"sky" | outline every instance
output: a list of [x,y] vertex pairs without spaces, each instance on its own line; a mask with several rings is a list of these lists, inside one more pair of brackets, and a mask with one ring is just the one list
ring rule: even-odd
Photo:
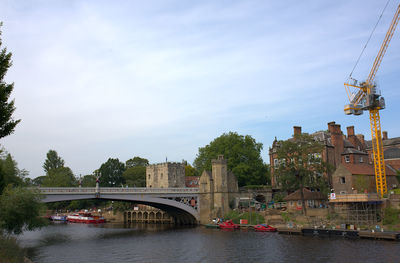
[[[265,162],[269,163],[268,150],[274,139],[287,139],[293,135],[293,126],[301,126],[304,133],[327,129],[327,123],[335,120],[346,134],[346,127],[354,124],[356,133],[364,133],[367,139],[371,139],[368,113],[361,116],[345,116],[342,107],[349,102],[343,85],[347,79],[387,1],[366,0],[344,1],[243,1],[168,1],[104,1],[0,0],[0,16],[3,46],[12,52],[13,63],[4,81],[16,84],[12,95],[16,108],[13,118],[22,120],[13,134],[0,140],[0,144],[14,157],[20,169],[27,169],[31,178],[44,175],[42,166],[50,149],[56,150],[76,175],[90,174],[109,158],[117,158],[123,162],[135,156],[146,158],[152,163],[186,160],[192,164],[199,149],[224,133],[232,131],[244,135],[250,135],[264,145],[262,156]],[[382,130],[388,131],[389,137],[400,137],[399,117],[400,31],[395,33],[376,77],[377,82],[386,101],[386,109],[381,112]],[[368,75],[399,2],[391,0],[353,75],[355,79],[364,80]]]

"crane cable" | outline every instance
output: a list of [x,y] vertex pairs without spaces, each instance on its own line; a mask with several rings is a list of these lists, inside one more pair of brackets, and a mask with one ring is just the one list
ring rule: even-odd
[[382,12],[369,37],[367,41],[358,58],[349,76],[349,79],[351,79],[354,71],[360,60],[360,59],[364,52],[371,38],[374,33],[374,32],[382,17],[384,12],[386,9],[390,1],[391,0],[388,0]]

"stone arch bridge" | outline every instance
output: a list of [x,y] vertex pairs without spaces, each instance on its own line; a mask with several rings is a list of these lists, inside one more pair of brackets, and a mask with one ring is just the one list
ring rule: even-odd
[[135,202],[135,203],[147,205],[158,208],[165,211],[173,217],[176,224],[196,224],[200,222],[199,189],[197,188],[119,188],[113,187],[111,188],[97,187],[86,188],[82,187],[69,188],[59,187],[52,187],[46,188],[41,187],[36,188],[43,196],[42,202],[47,203],[76,200],[94,199]]

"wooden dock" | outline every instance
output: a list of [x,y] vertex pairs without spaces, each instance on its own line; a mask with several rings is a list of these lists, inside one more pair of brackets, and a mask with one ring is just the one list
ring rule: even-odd
[[387,240],[400,241],[400,232],[382,232],[362,231],[341,229],[337,229],[305,228],[301,229],[283,228],[279,228],[278,231],[280,234],[295,235],[311,236],[328,237],[334,237],[357,238],[363,238],[372,239]]
[[360,238],[372,239],[389,240],[400,241],[400,233],[398,232],[379,232],[363,231],[359,231],[359,234]]
[[278,232],[279,234],[294,235],[303,235],[302,231],[301,229],[289,228],[278,228]]

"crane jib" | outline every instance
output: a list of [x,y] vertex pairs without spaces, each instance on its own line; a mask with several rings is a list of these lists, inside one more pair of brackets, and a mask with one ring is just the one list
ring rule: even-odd
[[[345,87],[350,103],[344,107],[345,114],[350,115],[361,115],[363,111],[368,110],[370,115],[370,123],[372,140],[373,156],[377,193],[382,197],[387,194],[386,171],[385,167],[383,149],[380,120],[379,111],[380,110],[385,108],[385,102],[383,97],[379,93],[374,82],[376,74],[379,68],[400,19],[400,4],[399,4],[383,42],[366,81],[357,86],[357,80],[352,83],[353,79],[349,80],[345,85]],[[355,87],[355,91],[350,90]]]

